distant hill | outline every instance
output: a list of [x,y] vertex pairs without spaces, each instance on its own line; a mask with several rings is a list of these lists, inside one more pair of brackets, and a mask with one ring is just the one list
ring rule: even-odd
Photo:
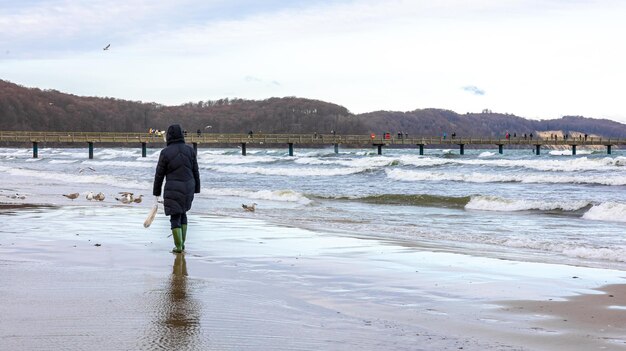
[[343,106],[321,101],[294,97],[274,98],[263,100],[226,99],[191,102],[177,106],[166,106],[158,104],[109,98],[83,97],[52,90],[28,88],[0,79],[0,130],[64,131],[141,132],[151,128],[164,129],[172,123],[181,123],[189,132],[198,130],[226,133],[246,133],[250,131],[270,133],[329,133],[333,130],[342,134],[357,134],[390,132],[432,136],[455,132],[459,136],[501,136],[508,131],[520,135],[539,131],[560,130],[565,133],[578,132],[600,135],[606,137],[626,137],[626,125],[611,120],[569,116],[551,120],[531,120],[509,114],[487,113],[459,114],[453,111],[437,109],[421,109],[408,112],[379,111],[353,115]]

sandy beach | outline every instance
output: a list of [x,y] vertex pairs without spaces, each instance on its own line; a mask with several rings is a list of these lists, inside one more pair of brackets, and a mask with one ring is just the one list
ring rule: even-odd
[[3,225],[0,231],[0,329],[1,349],[20,350],[152,350],[156,349],[209,350],[626,350],[626,282],[623,271],[478,257],[397,242],[360,238],[349,233],[315,232],[297,228],[280,226],[255,219],[253,215],[238,218],[190,214],[190,231],[186,254],[172,255],[167,220],[162,214],[148,230],[141,226],[147,208],[70,206],[37,208],[4,207],[0,211]]

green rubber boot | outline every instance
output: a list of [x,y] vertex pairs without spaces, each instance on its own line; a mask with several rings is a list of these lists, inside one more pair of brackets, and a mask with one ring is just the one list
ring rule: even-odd
[[180,228],[176,228],[172,229],[172,235],[174,240],[175,246],[172,250],[173,253],[180,253],[183,251],[182,242],[183,244],[182,233],[182,229]]
[[185,245],[187,229],[188,225],[187,224],[183,224],[181,225],[182,233],[182,249],[185,250]]

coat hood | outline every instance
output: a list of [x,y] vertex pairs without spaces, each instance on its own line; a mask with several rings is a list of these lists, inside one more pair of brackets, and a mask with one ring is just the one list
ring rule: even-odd
[[184,137],[182,128],[179,124],[175,124],[170,126],[169,125],[166,136],[167,145],[169,145],[176,142],[183,142],[184,144]]

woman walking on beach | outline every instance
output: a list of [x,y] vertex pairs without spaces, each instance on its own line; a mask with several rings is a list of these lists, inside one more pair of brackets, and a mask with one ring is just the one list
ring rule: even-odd
[[166,181],[163,194],[165,214],[170,216],[171,229],[175,245],[172,251],[178,254],[184,250],[187,231],[187,219],[186,212],[191,209],[194,194],[200,192],[200,180],[196,155],[193,148],[185,144],[183,130],[179,124],[169,126],[166,135],[167,147],[161,151],[156,169],[153,190],[153,196],[160,197],[164,177]]

